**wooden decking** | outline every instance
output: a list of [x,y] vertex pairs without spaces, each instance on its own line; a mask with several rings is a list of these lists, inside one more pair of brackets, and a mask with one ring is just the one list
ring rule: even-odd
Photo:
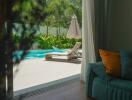
[[63,86],[61,86],[57,88],[52,89],[44,93],[43,93],[36,95],[36,94],[30,97],[25,98],[21,98],[21,100],[93,100],[91,99],[86,97],[84,90],[83,84],[79,82],[81,81],[78,80],[71,83],[67,84],[66,84]]

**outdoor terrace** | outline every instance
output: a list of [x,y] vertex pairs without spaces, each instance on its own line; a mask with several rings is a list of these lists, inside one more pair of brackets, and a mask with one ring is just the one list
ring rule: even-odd
[[16,92],[22,90],[23,90],[34,87],[35,86],[51,82],[61,79],[63,79],[72,76],[80,74],[81,68],[81,59],[76,59],[68,61],[67,61],[65,57],[60,57],[62,58],[53,58],[55,59],[51,61],[47,61],[43,58],[36,59],[26,60],[21,61],[21,63],[17,65],[14,65],[14,92]]

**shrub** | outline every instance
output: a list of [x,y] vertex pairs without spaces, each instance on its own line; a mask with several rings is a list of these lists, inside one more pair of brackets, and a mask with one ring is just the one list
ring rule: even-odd
[[70,39],[65,37],[67,36],[60,36],[48,35],[50,36],[42,35],[38,35],[40,36],[36,36],[34,40],[34,42],[36,42],[37,43],[39,48],[42,49],[51,49],[53,45],[54,46],[58,48],[64,49],[68,48],[72,48],[75,44],[77,42],[81,41],[81,39]]

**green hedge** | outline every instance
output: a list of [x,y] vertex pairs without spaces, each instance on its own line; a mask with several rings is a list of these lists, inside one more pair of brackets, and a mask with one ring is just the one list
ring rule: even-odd
[[70,39],[65,37],[67,36],[60,36],[48,35],[50,36],[43,35],[39,35],[41,36],[36,36],[34,40],[34,42],[36,42],[37,43],[39,48],[42,49],[51,49],[53,45],[54,47],[55,45],[55,47],[63,49],[68,48],[72,48],[75,44],[77,42],[81,41],[81,39]]
[[[61,49],[72,48],[75,44],[77,42],[81,42],[81,39],[72,39],[66,38],[65,34],[64,36],[60,35],[61,36],[47,35],[49,36],[45,35],[38,35],[33,38],[33,43],[37,43],[38,44],[38,48],[41,49],[52,49],[52,46],[54,46]],[[19,46],[21,41],[21,37],[16,35],[13,35],[14,45],[15,47],[19,49]]]

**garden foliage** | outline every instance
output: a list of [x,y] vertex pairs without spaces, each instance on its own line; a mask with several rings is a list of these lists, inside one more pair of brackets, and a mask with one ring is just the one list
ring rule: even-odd
[[55,45],[55,47],[63,49],[68,48],[72,48],[75,44],[77,42],[82,40],[80,39],[70,39],[65,36],[59,35],[61,36],[47,35],[49,36],[44,35],[40,35],[36,37],[35,37],[34,41],[38,43],[38,47],[41,49],[51,49],[53,45],[54,47]]

